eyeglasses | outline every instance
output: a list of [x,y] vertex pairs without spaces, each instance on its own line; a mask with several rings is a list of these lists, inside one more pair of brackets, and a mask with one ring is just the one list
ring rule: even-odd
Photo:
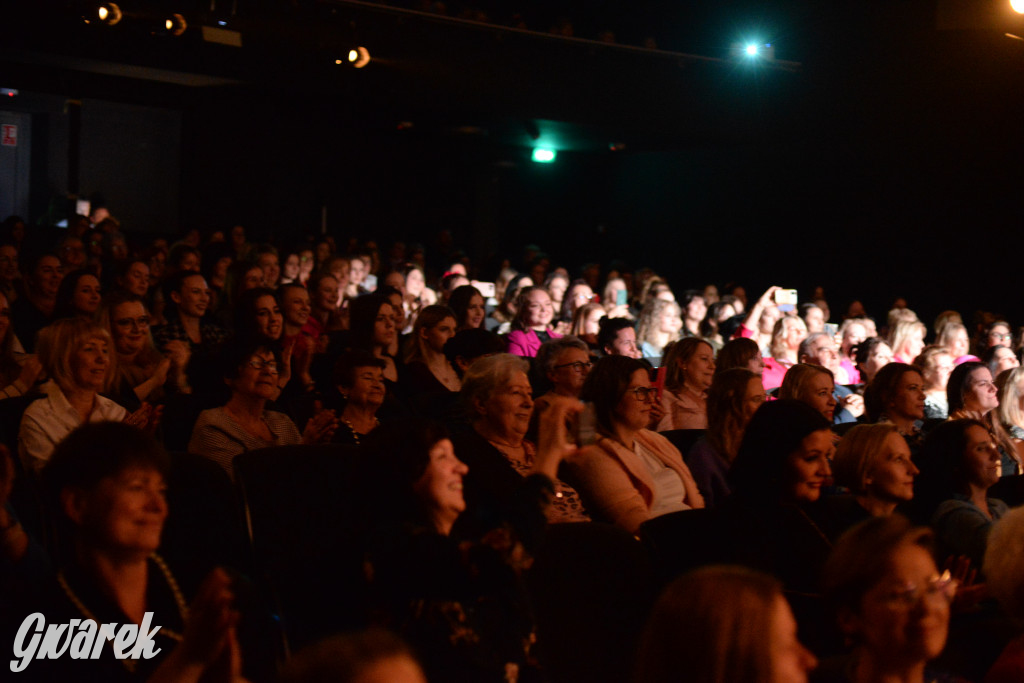
[[148,328],[150,324],[150,318],[147,316],[143,316],[138,318],[132,318],[128,317],[115,320],[115,324],[119,327],[127,328],[134,327],[141,329]]
[[992,332],[989,334],[989,338],[997,339],[1002,340],[1008,340],[1012,339],[1012,335],[1009,333],[1001,333]]
[[643,402],[647,402],[654,399],[656,389],[649,387],[635,387],[626,391],[632,392],[637,400]]
[[591,362],[574,361],[576,362],[562,364],[554,366],[554,369],[558,369],[570,367],[577,373],[583,373],[585,370],[588,371],[595,365]]
[[254,369],[259,370],[265,369],[272,374],[278,374],[278,365],[276,361],[272,360],[266,360],[259,358],[253,358],[248,361],[248,365]]
[[947,604],[953,601],[959,583],[952,576],[947,569],[941,576],[937,576],[922,584],[908,582],[899,587],[894,589],[883,596],[883,601],[888,607],[911,609],[917,606],[923,598],[940,599]]

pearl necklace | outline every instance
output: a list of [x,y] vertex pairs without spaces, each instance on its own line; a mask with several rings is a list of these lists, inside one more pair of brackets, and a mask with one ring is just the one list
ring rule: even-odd
[[[163,559],[153,552],[149,557],[161,571],[172,593],[180,616],[183,623],[188,619],[188,608],[183,595],[177,583]],[[98,626],[101,622],[84,604],[67,582],[62,569],[57,575],[57,581],[66,595],[72,603],[86,619],[94,621]],[[168,637],[178,642],[184,640],[182,635],[165,627],[161,627],[161,632]],[[133,674],[137,666],[137,661],[130,659],[120,659],[121,663]],[[106,639],[112,643],[113,637]]]

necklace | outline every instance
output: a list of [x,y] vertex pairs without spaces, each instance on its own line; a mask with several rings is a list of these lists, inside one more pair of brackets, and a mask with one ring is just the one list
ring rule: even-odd
[[[355,428],[351,421],[343,417],[340,419],[349,429],[352,433],[355,445],[359,445],[361,436],[366,434],[360,434]],[[375,428],[380,424],[378,419],[375,417],[373,418],[374,426],[367,433]]]
[[[153,552],[149,557],[161,571],[172,593],[181,619],[183,623],[188,619],[188,608],[183,595],[177,583],[163,559]],[[57,575],[57,581],[66,595],[72,603],[86,619],[94,621],[97,625],[102,622],[89,610],[71,588],[61,570]],[[161,632],[168,637],[178,642],[183,641],[183,635],[165,627],[161,627]],[[137,665],[136,660],[122,658],[121,662],[130,672],[134,673]],[[113,642],[112,636],[108,641]]]

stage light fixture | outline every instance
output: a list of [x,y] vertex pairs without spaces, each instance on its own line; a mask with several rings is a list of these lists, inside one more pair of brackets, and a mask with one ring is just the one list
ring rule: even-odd
[[120,22],[123,16],[122,12],[118,5],[114,3],[106,3],[99,6],[96,11],[96,15],[99,20],[104,23],[111,26],[115,25]]
[[165,18],[164,23],[164,29],[173,36],[180,36],[187,30],[187,23],[184,17],[180,14],[175,13]]
[[532,153],[532,161],[539,163],[550,163],[554,162],[557,153],[553,150],[544,148],[535,148]]
[[758,53],[758,46],[755,44],[748,44],[745,48],[745,52],[747,56],[752,57],[756,57]]
[[367,48],[360,46],[352,49],[348,52],[348,60],[354,68],[361,69],[370,63],[371,58]]
[[1020,14],[1024,14],[1024,0],[1010,0],[1010,6],[1016,13]]

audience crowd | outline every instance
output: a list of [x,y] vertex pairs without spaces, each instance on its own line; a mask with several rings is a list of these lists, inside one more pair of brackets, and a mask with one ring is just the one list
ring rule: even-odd
[[[241,226],[204,235],[192,229],[179,241],[127,239],[115,217],[101,213],[76,218],[57,234],[31,231],[15,216],[0,231],[0,520],[0,632],[25,680],[473,681],[928,682],[1024,680],[1024,514],[1013,507],[1024,504],[1024,332],[993,312],[943,312],[930,327],[901,299],[876,320],[856,301],[838,315],[819,289],[801,303],[776,286],[752,300],[738,284],[676,292],[651,269],[560,268],[534,246],[488,273],[447,242],[429,257],[422,246],[318,239],[297,244],[252,244]],[[160,626],[153,658],[119,658],[87,622]],[[33,640],[25,621],[38,613],[47,625],[66,624],[71,654],[97,639],[93,659],[68,655],[51,635]]]

